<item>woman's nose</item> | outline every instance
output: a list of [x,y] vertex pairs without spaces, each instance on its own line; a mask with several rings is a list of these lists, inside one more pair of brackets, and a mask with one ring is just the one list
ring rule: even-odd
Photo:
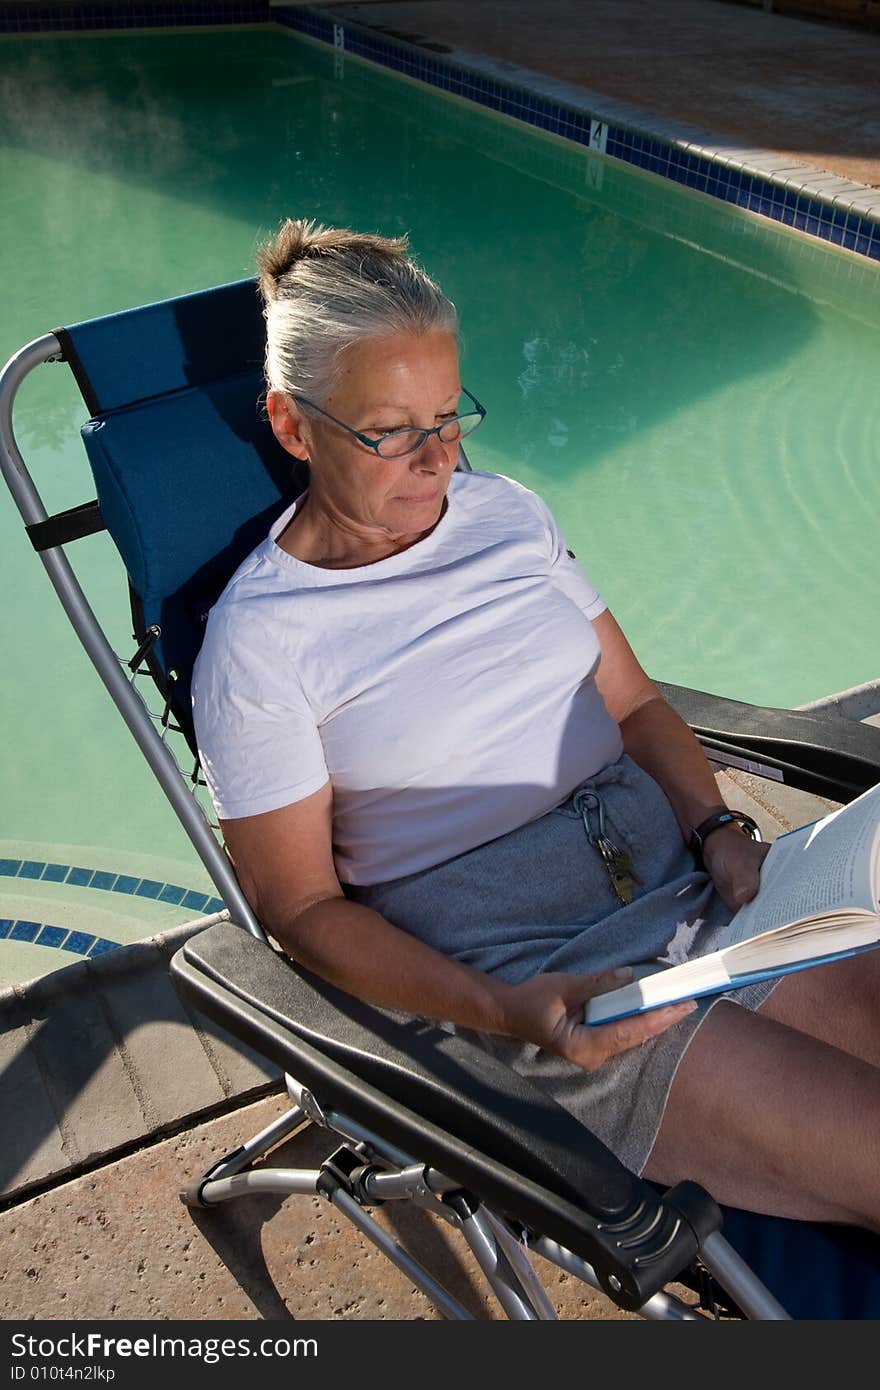
[[438,434],[434,433],[429,435],[422,446],[413,457],[413,463],[420,467],[429,467],[434,470],[444,467],[449,461],[449,446],[444,444],[440,439]]

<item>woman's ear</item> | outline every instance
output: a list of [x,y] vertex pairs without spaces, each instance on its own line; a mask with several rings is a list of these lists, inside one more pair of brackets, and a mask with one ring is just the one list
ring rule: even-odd
[[298,459],[308,461],[310,454],[311,434],[306,417],[289,394],[280,390],[270,390],[267,395],[267,408],[273,432],[276,438],[285,450]]

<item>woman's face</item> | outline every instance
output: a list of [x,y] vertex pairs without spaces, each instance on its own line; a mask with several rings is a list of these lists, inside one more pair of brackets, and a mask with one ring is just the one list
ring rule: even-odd
[[[297,410],[295,398],[288,410],[273,409],[272,416],[277,436],[289,451],[310,460],[313,492],[322,509],[337,523],[367,539],[398,539],[417,535],[431,528],[440,517],[449,480],[458,459],[458,442],[442,443],[437,435],[429,436],[421,450],[398,459],[384,459],[331,421],[306,410]],[[435,331],[425,334],[408,333],[361,342],[345,351],[341,376],[333,394],[321,405],[339,420],[371,438],[403,427],[432,428],[458,413],[461,388],[456,340],[446,331]],[[287,438],[284,433],[285,417],[293,429]]]

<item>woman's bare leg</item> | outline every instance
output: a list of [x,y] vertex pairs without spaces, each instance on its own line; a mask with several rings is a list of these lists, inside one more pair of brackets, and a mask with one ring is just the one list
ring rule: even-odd
[[719,1203],[794,1218],[847,1222],[880,1231],[880,1069],[833,1046],[770,1017],[720,1000],[697,1032],[679,1066],[645,1176],[667,1186],[687,1177],[701,1183]]
[[760,1010],[763,1015],[819,1038],[833,1046],[880,1067],[880,950],[787,976],[781,979]]

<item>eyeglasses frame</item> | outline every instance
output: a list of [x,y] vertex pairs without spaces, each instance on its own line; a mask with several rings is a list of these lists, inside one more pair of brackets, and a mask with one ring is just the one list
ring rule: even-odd
[[[377,439],[372,439],[337,418],[309,399],[297,392],[287,392],[290,396],[331,421],[355,437],[360,443],[374,451],[378,457],[385,459],[409,457],[422,449],[430,436],[436,434],[439,438],[441,430],[475,412],[466,412],[466,415],[457,415],[437,426],[427,429],[419,429],[415,427],[406,427],[384,433]],[[384,455],[379,452],[380,445],[387,439],[404,433],[418,433],[423,436],[418,445],[402,454],[390,456]],[[473,395],[463,386],[461,390],[472,403],[480,417],[480,424],[488,412]]]

